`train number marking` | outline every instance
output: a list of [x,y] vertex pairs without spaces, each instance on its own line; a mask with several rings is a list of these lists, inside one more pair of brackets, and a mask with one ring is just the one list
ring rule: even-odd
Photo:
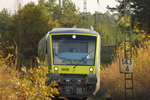
[[69,68],[63,68],[60,70],[65,71],[69,71]]

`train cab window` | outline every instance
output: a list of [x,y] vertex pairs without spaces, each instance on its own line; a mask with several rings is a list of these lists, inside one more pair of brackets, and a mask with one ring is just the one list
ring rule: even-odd
[[57,65],[77,65],[86,66],[90,66],[94,65],[95,57],[95,52],[96,38],[95,36],[79,35],[74,35],[76,36],[70,35],[52,35],[53,46],[53,50],[54,64]]

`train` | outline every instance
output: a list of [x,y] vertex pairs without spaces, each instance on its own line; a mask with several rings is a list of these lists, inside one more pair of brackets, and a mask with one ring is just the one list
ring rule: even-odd
[[91,29],[75,28],[54,28],[46,34],[39,42],[38,49],[38,56],[40,60],[40,64],[47,66],[48,66],[49,70],[49,72],[48,77],[50,81],[56,81],[58,84],[60,88],[59,93],[60,96],[69,97],[77,97],[86,98],[90,96],[95,95],[100,89],[100,57],[101,57],[100,53],[101,45],[101,41],[100,34],[97,32]]

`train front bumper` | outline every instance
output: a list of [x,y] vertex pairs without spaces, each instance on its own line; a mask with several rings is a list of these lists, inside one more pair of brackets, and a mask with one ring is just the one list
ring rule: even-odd
[[60,95],[68,97],[87,97],[92,95],[95,89],[96,81],[97,81],[96,79],[96,75],[90,75],[74,74],[52,74],[50,75],[50,79],[51,81],[55,81],[59,84],[60,88]]

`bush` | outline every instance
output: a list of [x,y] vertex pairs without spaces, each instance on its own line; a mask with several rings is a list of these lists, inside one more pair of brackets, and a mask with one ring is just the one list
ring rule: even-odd
[[11,59],[13,55],[9,54],[5,59],[3,56],[2,51],[0,51],[0,100],[42,100],[51,99],[53,96],[53,94],[58,94],[58,92],[57,88],[54,87],[58,85],[54,82],[51,82],[51,84],[47,86],[46,83],[46,82],[48,79],[46,76],[46,75],[48,72],[48,68],[44,66],[40,66],[37,68],[31,68],[27,70],[25,66],[21,68],[22,72],[21,72],[17,70],[13,63],[9,62],[8,63],[8,58],[10,62],[11,60],[9,59]]

